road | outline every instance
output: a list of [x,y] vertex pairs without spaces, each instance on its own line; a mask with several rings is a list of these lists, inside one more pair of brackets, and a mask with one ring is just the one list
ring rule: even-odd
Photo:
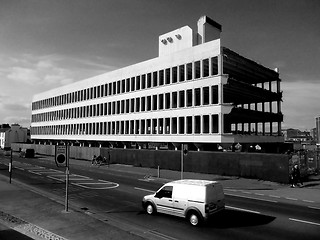
[[[143,232],[148,238],[153,239],[217,239],[319,239],[320,233],[320,210],[292,204],[275,202],[271,199],[260,200],[252,198],[246,198],[226,193],[226,210],[218,214],[207,223],[200,227],[191,227],[185,219],[163,215],[148,216],[142,209],[141,202],[143,196],[157,190],[163,184],[129,171],[115,171],[111,168],[93,166],[89,164],[75,164],[70,166],[68,194],[70,207],[81,209],[84,213],[108,223],[133,232]],[[65,170],[55,166],[54,161],[46,158],[26,159],[14,157],[12,177],[50,196],[54,196],[62,201],[65,196]],[[4,160],[2,156],[0,169],[8,168],[8,158]],[[5,171],[0,171],[0,174],[9,174]]]

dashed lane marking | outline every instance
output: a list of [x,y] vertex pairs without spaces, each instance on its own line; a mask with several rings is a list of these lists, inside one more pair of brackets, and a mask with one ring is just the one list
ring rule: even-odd
[[280,196],[274,195],[269,195],[270,197],[277,198],[282,198]]
[[303,220],[291,218],[289,218],[289,220],[303,223],[310,224],[318,226],[320,226],[320,223],[317,223]]
[[296,201],[299,200],[295,198],[285,197],[285,199]]

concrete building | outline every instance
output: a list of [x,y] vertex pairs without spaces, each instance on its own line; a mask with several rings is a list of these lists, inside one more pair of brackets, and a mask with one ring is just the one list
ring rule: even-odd
[[52,143],[62,140],[67,140],[73,143],[142,148],[150,144],[157,147],[165,146],[171,149],[178,148],[183,143],[188,144],[190,148],[215,150],[222,146],[224,147],[257,143],[261,145],[282,143],[281,124],[283,120],[281,109],[282,93],[280,89],[279,71],[269,69],[253,61],[246,58],[223,46],[220,37],[222,26],[204,15],[199,19],[197,33],[187,26],[159,36],[159,56],[155,58],[81,81],[34,95],[32,105],[31,139],[39,143]]
[[23,143],[27,142],[27,129],[22,127],[21,126],[17,124],[13,124],[10,128],[0,128],[0,148],[4,149],[5,148],[9,148],[11,147],[11,143]]

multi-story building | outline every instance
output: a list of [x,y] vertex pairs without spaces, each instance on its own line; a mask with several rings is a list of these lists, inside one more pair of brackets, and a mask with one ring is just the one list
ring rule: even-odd
[[179,147],[181,143],[187,143],[200,149],[205,148],[213,149],[217,146],[259,143],[282,143],[281,124],[283,117],[281,110],[282,93],[280,89],[279,71],[269,69],[222,46],[221,35],[222,26],[204,15],[198,22],[198,30],[196,34],[187,26],[159,36],[159,56],[155,58],[81,81],[35,95],[32,104],[31,139],[39,143],[66,140],[83,144],[134,146],[142,147],[146,143]]

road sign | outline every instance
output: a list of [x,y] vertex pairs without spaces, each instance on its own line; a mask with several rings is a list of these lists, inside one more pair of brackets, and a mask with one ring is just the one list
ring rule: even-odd
[[55,160],[57,167],[67,167],[67,146],[65,145],[56,145],[55,150]]

